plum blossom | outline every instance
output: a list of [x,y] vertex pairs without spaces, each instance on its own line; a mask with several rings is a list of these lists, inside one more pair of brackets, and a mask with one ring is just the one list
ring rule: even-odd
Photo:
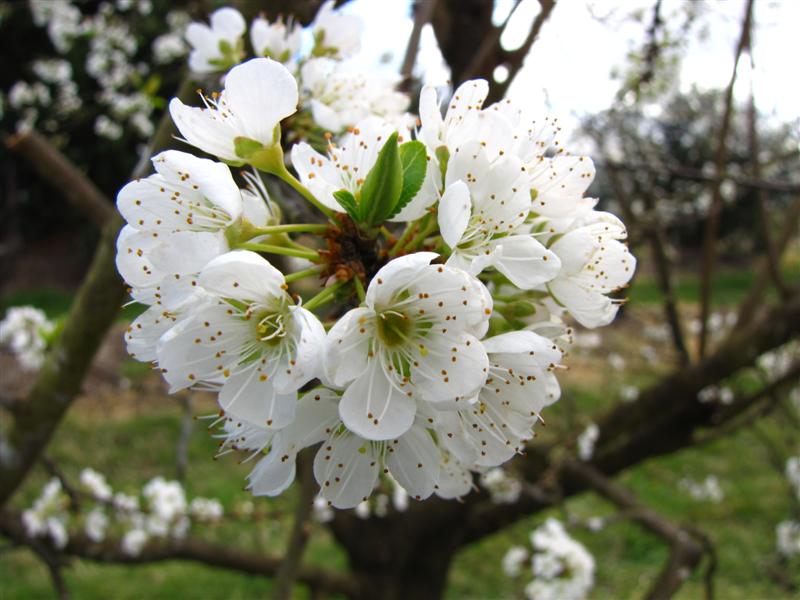
[[359,50],[361,33],[363,28],[363,22],[357,17],[343,14],[334,9],[335,4],[334,0],[326,0],[319,9],[311,28],[315,42],[314,55],[329,55],[335,58],[342,58],[353,54]]
[[211,98],[203,98],[205,108],[186,107],[177,97],[172,99],[169,106],[170,113],[180,133],[188,143],[223,160],[235,163],[243,163],[242,149],[237,147],[237,140],[243,139],[266,148],[274,147],[278,139],[280,121],[296,112],[298,97],[297,83],[289,71],[280,63],[267,58],[255,58],[231,69],[226,77],[224,90]]
[[237,9],[226,7],[217,10],[210,15],[210,27],[203,23],[194,22],[189,24],[186,30],[186,40],[192,47],[189,57],[189,66],[192,71],[199,73],[209,73],[226,69],[239,63],[243,55],[243,44],[242,37],[246,30],[246,22]]
[[302,27],[291,20],[285,23],[281,19],[274,23],[269,23],[264,17],[257,17],[251,25],[250,36],[252,45],[257,56],[271,58],[282,63],[286,63],[299,52],[302,39]]
[[55,324],[49,320],[43,311],[31,306],[10,307],[0,324],[0,343],[7,345],[17,358],[23,368],[29,370],[37,370],[43,364],[48,343],[47,341],[55,329]]

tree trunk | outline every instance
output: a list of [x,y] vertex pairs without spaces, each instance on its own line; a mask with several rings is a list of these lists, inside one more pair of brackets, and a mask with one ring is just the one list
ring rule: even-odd
[[412,512],[393,514],[384,519],[373,518],[362,520],[352,514],[338,514],[331,527],[337,539],[348,554],[351,574],[356,578],[358,592],[356,598],[360,600],[379,598],[383,600],[403,600],[410,598],[417,600],[435,600],[443,597],[450,565],[461,540],[460,528],[423,528],[418,515]]

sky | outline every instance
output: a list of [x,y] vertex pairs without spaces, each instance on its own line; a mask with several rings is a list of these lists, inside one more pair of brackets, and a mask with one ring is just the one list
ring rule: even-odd
[[[643,42],[653,0],[559,0],[509,92],[509,96],[571,121],[583,114],[600,111],[612,105],[620,84],[609,76],[613,68],[625,67],[627,51]],[[797,63],[800,52],[800,0],[757,0],[753,81],[760,110],[782,120],[796,119],[800,112],[800,86]],[[744,0],[708,0],[700,4],[701,18],[688,37],[688,60],[683,61],[680,73],[680,88],[685,91],[694,86],[707,89],[725,87],[730,77],[740,24],[745,5]],[[366,23],[362,59],[395,71],[400,64],[412,26],[408,0],[353,0],[344,10],[362,17]],[[423,81],[440,84],[448,79],[431,29],[428,25],[423,33],[418,63],[425,70]],[[505,46],[519,46],[539,8],[537,0],[522,0],[502,39]],[[737,97],[746,100],[750,79],[749,60],[746,68],[740,67]],[[663,14],[668,17],[679,12],[689,0],[663,0]],[[501,22],[514,0],[495,0],[495,21]],[[643,23],[635,23],[624,17],[637,9],[643,10]]]

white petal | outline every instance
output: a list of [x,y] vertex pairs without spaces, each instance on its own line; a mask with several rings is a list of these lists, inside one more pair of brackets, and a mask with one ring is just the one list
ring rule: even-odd
[[248,487],[255,496],[277,496],[287,489],[295,479],[296,467],[295,456],[286,457],[273,449],[268,456],[260,460],[248,477],[249,483]]
[[295,413],[297,393],[293,392],[285,394],[279,394],[267,373],[264,365],[254,365],[235,373],[226,380],[219,394],[218,400],[222,408],[233,417],[264,427],[275,429],[281,429],[293,421]]
[[439,203],[438,220],[441,235],[447,245],[453,248],[459,243],[469,222],[471,214],[471,202],[469,188],[463,181],[458,180],[448,185]]
[[179,231],[161,237],[161,243],[150,252],[150,257],[155,268],[170,275],[190,275],[198,273],[213,259],[228,251],[228,244],[223,232],[205,232]]
[[451,499],[458,498],[467,494],[472,490],[472,476],[469,470],[457,460],[448,454],[444,454],[442,460],[439,479],[436,490],[436,495],[444,499]]
[[561,265],[558,256],[546,248],[530,235],[513,235],[499,239],[493,261],[494,266],[516,286],[527,291],[555,278],[558,273]]
[[238,10],[228,7],[223,7],[213,12],[210,18],[211,25],[214,32],[222,36],[227,40],[231,41],[235,40],[245,32],[246,28],[246,23],[242,15]]
[[327,377],[334,386],[341,387],[347,384],[360,375],[366,370],[370,345],[370,341],[374,336],[374,313],[371,309],[361,307],[349,311],[341,318],[335,324],[328,333],[325,341],[324,368]]
[[405,434],[396,440],[390,441],[387,445],[386,465],[397,482],[416,500],[422,500],[431,495],[439,478],[440,460],[440,453],[431,436],[425,428],[419,425],[413,427]]
[[197,108],[185,105],[177,98],[173,98],[170,102],[169,107],[170,113],[175,124],[180,133],[187,142],[203,151],[228,161],[241,162],[235,151],[234,138],[238,135],[227,121],[218,116],[215,110]]
[[151,232],[138,231],[126,224],[120,232],[116,244],[117,250],[115,258],[117,269],[125,281],[130,285],[140,287],[148,287],[158,285],[164,277],[165,273],[157,268],[149,257],[153,250],[159,246],[160,240]]
[[592,328],[608,325],[615,318],[619,306],[600,292],[588,290],[568,278],[560,277],[548,283],[548,288],[553,297],[570,312],[581,325]]
[[305,142],[300,142],[292,147],[291,155],[292,163],[301,180],[317,199],[327,207],[338,212],[345,212],[333,196],[333,193],[343,188],[338,171],[327,157],[320,154]]
[[151,306],[131,323],[124,336],[127,346],[128,353],[137,360],[144,362],[156,361],[156,348],[159,338],[170,328],[175,325],[176,319],[168,314],[159,306]]
[[241,135],[257,140],[265,144],[272,144],[274,128],[283,119],[296,111],[298,99],[297,83],[289,71],[281,63],[265,58],[255,58],[233,68],[226,76],[225,89],[226,98],[231,111],[243,128]]
[[323,443],[314,460],[314,475],[320,486],[320,495],[339,509],[352,508],[369,497],[378,478],[380,465],[373,453],[369,442],[354,435],[346,433],[342,435],[336,434]]
[[415,365],[411,369],[411,379],[423,398],[430,402],[445,402],[460,399],[468,399],[475,395],[484,383],[488,372],[488,357],[481,343],[470,334],[452,334],[440,336],[431,336],[425,341],[424,348],[417,351]]
[[427,267],[431,261],[438,257],[438,254],[431,252],[419,252],[393,259],[378,271],[371,281],[366,293],[366,302],[368,306],[372,307],[389,303],[393,294],[401,290],[418,277],[423,269]]
[[339,405],[340,417],[347,428],[364,438],[371,440],[385,440],[400,436],[412,426],[416,409],[416,403],[405,391],[401,391],[389,378],[382,367],[379,357],[374,357],[369,363],[365,372],[347,387]]
[[281,287],[286,284],[283,275],[264,258],[254,252],[243,250],[236,250],[215,258],[204,268],[200,275],[200,285],[205,289],[223,298],[229,298],[245,300],[262,300],[273,297],[280,297],[286,293]]
[[287,392],[297,390],[310,380],[318,376],[321,372],[321,360],[326,338],[324,326],[314,314],[300,306],[290,307],[292,322],[289,328],[293,339],[294,351],[291,358],[295,363],[289,365],[287,369],[277,373],[274,382],[278,391]]

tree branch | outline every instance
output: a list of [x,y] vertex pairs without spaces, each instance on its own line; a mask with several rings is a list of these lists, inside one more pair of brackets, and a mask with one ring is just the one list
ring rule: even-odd
[[589,487],[626,512],[629,518],[635,521],[667,542],[670,547],[670,556],[656,581],[646,595],[647,600],[660,600],[670,598],[675,594],[689,576],[698,566],[704,553],[703,545],[694,540],[691,532],[659,515],[654,511],[642,505],[630,491],[615,483],[587,463],[571,460],[564,465],[565,468],[584,480]]
[[42,179],[46,181],[96,226],[101,229],[111,218],[115,211],[112,202],[94,184],[91,180],[64,155],[44,137],[34,130],[11,135],[6,141],[6,146],[26,160],[37,172]]
[[[248,574],[270,577],[277,573],[282,562],[280,558],[252,554],[224,545],[218,545],[191,538],[148,543],[139,555],[132,556],[121,551],[121,540],[108,538],[101,543],[95,543],[82,534],[72,534],[66,546],[61,552],[65,556],[72,556],[96,562],[134,565],[176,560],[186,560]],[[351,579],[345,575],[313,567],[298,568],[297,580],[310,587],[348,596],[354,595],[355,585]],[[17,543],[28,546],[45,544],[41,539],[31,538],[26,533],[18,515],[7,510],[0,513],[0,532]]]
[[413,69],[416,63],[421,37],[422,29],[430,20],[436,5],[436,0],[418,0],[413,4],[414,18],[413,28],[409,38],[404,57],[400,70],[401,82],[399,88],[404,91],[408,91],[412,79]]
[[[90,268],[76,295],[68,313],[62,333],[53,344],[26,400],[15,405],[12,412],[13,424],[7,429],[0,432],[0,506],[3,506],[24,479],[46,446],[73,400],[80,392],[83,381],[97,350],[119,311],[125,295],[125,288],[115,268],[115,244],[123,219],[114,211],[105,224]],[[150,145],[152,150],[163,148],[173,141],[172,135],[173,129],[169,114],[166,110]],[[185,100],[193,91],[191,81],[186,77],[179,92]],[[149,163],[139,164],[132,176],[142,177],[150,167]]]
[[[723,202],[720,179],[712,184],[712,200],[705,231],[701,277],[700,306],[700,331],[698,351],[700,358],[706,354],[708,341],[708,318],[710,310],[713,277],[717,251],[716,247],[721,213]],[[733,68],[726,92],[724,108],[719,131],[715,159],[715,173],[719,179],[724,172],[728,153],[727,143],[733,111],[733,92],[741,56],[748,43],[751,28],[754,0],[748,0],[742,22],[740,37],[736,48]]]

